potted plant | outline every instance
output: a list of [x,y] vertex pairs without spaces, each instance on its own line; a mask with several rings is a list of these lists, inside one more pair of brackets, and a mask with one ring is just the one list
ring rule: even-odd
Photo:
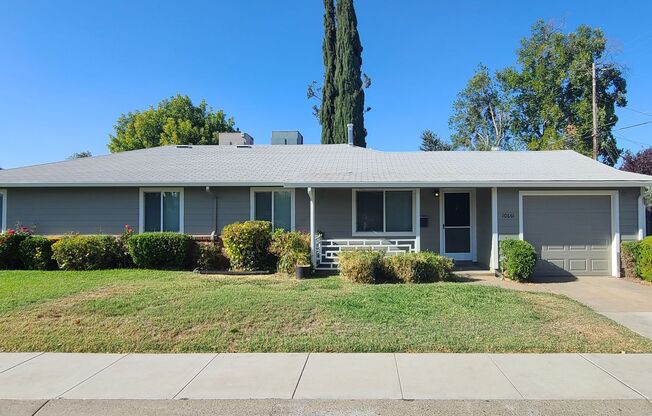
[[312,267],[309,263],[299,263],[295,265],[295,275],[297,279],[303,279],[309,276],[311,271]]

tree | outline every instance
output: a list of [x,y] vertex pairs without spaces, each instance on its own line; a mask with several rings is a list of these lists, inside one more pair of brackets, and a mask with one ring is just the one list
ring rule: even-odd
[[176,95],[169,99],[165,99],[158,103],[157,108],[151,107],[144,111],[136,111],[121,115],[116,122],[114,134],[110,135],[109,149],[111,153],[174,144],[190,144],[203,145],[218,144],[218,132],[234,132],[234,122],[232,118],[227,118],[224,112],[220,110],[214,112],[203,99],[196,107],[187,95]]
[[422,151],[449,151],[454,149],[451,144],[443,140],[435,133],[427,129],[422,132],[421,137],[422,142],[419,149]]
[[453,146],[474,150],[490,150],[495,147],[506,149],[510,147],[509,127],[511,118],[511,101],[502,83],[489,73],[488,69],[481,64],[464,89],[458,95],[453,105],[454,112],[448,123],[453,131],[452,138]]
[[92,157],[92,153],[89,151],[83,151],[79,152],[76,152],[71,155],[67,158],[67,160],[71,160],[83,158]]
[[633,154],[630,150],[623,153],[623,162],[620,170],[648,175],[652,175],[652,147],[650,147]]
[[517,53],[518,68],[509,68],[499,73],[498,77],[508,88],[515,104],[511,131],[515,138],[530,150],[561,149],[569,148],[587,155],[592,154],[592,94],[591,67],[593,62],[597,62],[597,90],[599,137],[599,154],[602,161],[613,166],[623,151],[617,147],[612,130],[618,119],[615,113],[615,106],[626,106],[626,82],[620,69],[614,64],[607,61],[606,38],[601,30],[582,25],[573,32],[566,35],[553,25],[538,21],[533,25],[530,37],[523,39]]
[[338,0],[336,6],[337,19],[336,38],[336,49],[335,86],[337,90],[335,101],[335,111],[332,138],[334,143],[347,143],[347,123],[354,123],[354,145],[366,147],[366,130],[364,126],[364,112],[365,84],[371,82],[366,75],[364,84],[361,71],[362,61],[362,48],[357,27],[357,19],[352,0]]
[[322,49],[324,68],[324,82],[321,91],[322,97],[319,118],[322,126],[321,139],[321,144],[328,144],[333,143],[334,135],[333,126],[335,111],[335,103],[337,92],[335,85],[336,57],[336,32],[335,9],[333,0],[324,0],[325,13],[324,16],[324,37]]

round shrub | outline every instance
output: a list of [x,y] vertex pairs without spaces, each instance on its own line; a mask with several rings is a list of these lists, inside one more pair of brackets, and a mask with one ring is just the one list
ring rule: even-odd
[[621,262],[624,272],[625,277],[634,278],[638,278],[639,276],[637,269],[637,260],[639,256],[640,245],[640,241],[626,241],[621,243]]
[[19,269],[23,267],[23,265],[20,257],[19,248],[21,242],[31,236],[31,231],[26,227],[21,227],[17,229],[10,229],[0,234],[0,269]]
[[526,241],[520,240],[504,240],[500,242],[500,266],[504,275],[513,280],[527,280],[532,276],[537,260],[535,248],[531,244]]
[[124,254],[118,241],[115,237],[107,235],[88,236],[86,235],[76,235],[61,239],[52,245],[52,257],[57,263],[60,269],[67,270],[93,270],[117,268],[124,262]]
[[229,262],[223,252],[221,245],[210,242],[211,243],[197,243],[195,246],[195,265],[200,270],[208,270],[212,271],[225,270],[229,269]]
[[229,259],[232,269],[243,271],[255,271],[270,270],[274,268],[275,258],[269,251],[272,235],[272,226],[270,222],[264,221],[245,221],[247,222],[233,223],[224,227],[222,234],[222,238],[226,254]]
[[652,235],[642,240],[639,245],[637,264],[636,268],[638,276],[643,279],[647,281],[652,281]]
[[425,251],[417,253],[402,253],[385,257],[385,264],[386,274],[388,278],[404,283],[428,283],[447,279],[452,270],[453,264],[452,260],[432,252]]
[[295,266],[299,265],[306,266],[311,264],[310,235],[306,233],[295,231],[291,232],[287,232],[283,230],[278,230],[273,233],[269,251],[277,257],[277,271],[289,274],[295,274]]
[[53,253],[52,248],[54,241],[42,236],[33,236],[23,240],[19,246],[19,254],[23,267],[28,270],[51,270],[57,268],[57,264],[52,257]]
[[354,250],[350,251],[342,251],[338,253],[339,268],[341,277],[346,280],[355,283],[366,283],[368,284],[375,283],[377,278],[381,277],[383,272],[383,262],[384,252],[367,250]]
[[189,235],[167,232],[150,232],[131,236],[127,243],[132,258],[135,265],[142,268],[156,269],[177,270],[183,269],[191,267],[192,257],[192,247],[194,242]]

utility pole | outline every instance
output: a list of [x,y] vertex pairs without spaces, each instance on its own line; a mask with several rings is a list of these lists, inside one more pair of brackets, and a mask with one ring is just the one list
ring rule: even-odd
[[597,161],[598,155],[598,119],[597,115],[596,82],[596,68],[595,61],[593,61],[592,66],[592,107],[593,129],[593,159]]

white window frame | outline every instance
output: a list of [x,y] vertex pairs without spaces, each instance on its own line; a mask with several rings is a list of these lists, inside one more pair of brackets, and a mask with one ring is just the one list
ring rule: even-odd
[[612,255],[611,264],[613,277],[620,277],[620,218],[619,191],[615,190],[537,190],[535,191],[519,191],[519,239],[524,240],[523,197],[528,196],[609,196],[611,201],[611,231],[612,237],[611,246]]
[[7,230],[7,190],[5,189],[0,189],[0,195],[2,195],[2,214],[0,217],[0,232],[3,232]]
[[251,187],[250,190],[250,220],[255,220],[255,194],[258,192],[272,192],[272,207],[271,218],[272,228],[275,229],[274,220],[274,212],[275,206],[273,192],[277,192],[281,191],[286,192],[290,192],[291,198],[291,230],[285,230],[288,231],[295,231],[295,188],[273,187]]
[[[358,188],[352,190],[352,236],[366,237],[383,236],[417,236],[417,223],[416,210],[418,188]],[[383,192],[383,230],[386,230],[386,198],[385,196],[386,192],[392,192],[394,191],[410,191],[412,194],[412,230],[410,231],[391,232],[383,231],[369,232],[371,231],[357,231],[357,201],[356,194],[359,192]]]
[[[185,207],[184,188],[140,188],[139,195],[139,233],[143,233],[145,224],[145,206],[144,193],[150,193],[177,192],[180,196],[180,208],[179,212],[180,218],[180,225],[178,233],[182,234],[184,233],[185,213]],[[161,232],[163,232],[163,199],[161,196]]]
[[[477,247],[477,231],[476,188],[440,188],[439,205],[439,224],[440,230],[439,234],[440,254],[454,259],[460,261],[478,262]],[[445,250],[445,193],[468,193],[470,206],[470,251],[467,253],[446,253]]]

